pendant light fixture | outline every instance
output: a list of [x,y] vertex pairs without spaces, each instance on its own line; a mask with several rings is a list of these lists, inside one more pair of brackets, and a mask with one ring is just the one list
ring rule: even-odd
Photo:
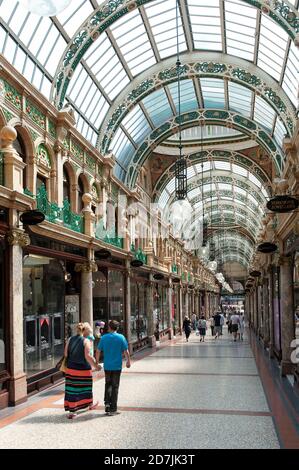
[[186,160],[183,155],[182,150],[182,140],[181,117],[181,81],[180,77],[181,71],[181,65],[179,53],[179,9],[178,0],[176,2],[176,28],[177,50],[176,72],[177,76],[178,90],[178,111],[179,133],[179,157],[176,161],[175,166],[175,188],[176,200],[185,200],[187,197],[187,164]]
[[28,11],[39,16],[44,16],[48,17],[55,16],[60,13],[64,10],[70,5],[72,0],[19,0],[19,3],[23,5]]

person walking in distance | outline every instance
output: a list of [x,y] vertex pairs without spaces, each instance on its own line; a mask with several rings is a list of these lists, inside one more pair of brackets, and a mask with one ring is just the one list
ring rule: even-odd
[[214,322],[214,316],[210,316],[212,317],[208,320],[210,321],[211,332],[212,338],[214,335],[214,325],[215,327]]
[[96,360],[99,361],[100,353],[102,351],[104,355],[105,387],[104,401],[106,414],[110,416],[117,414],[117,406],[119,385],[122,368],[122,357],[124,352],[126,360],[126,367],[131,368],[131,363],[127,340],[122,334],[118,334],[117,331],[119,324],[116,320],[110,320],[108,324],[108,332],[101,337],[96,354]]
[[191,333],[191,322],[190,320],[186,315],[183,322],[183,329],[185,333],[186,339],[187,343],[189,338],[189,337]]
[[200,342],[204,342],[205,334],[206,336],[207,323],[204,316],[203,315],[199,321],[199,322],[198,326],[200,334]]
[[239,316],[236,311],[231,317],[231,329],[234,337],[234,341],[238,340],[237,339],[237,335],[240,324],[240,320]]
[[245,326],[245,322],[244,313],[241,313],[239,318],[240,322],[239,330],[240,334],[240,340],[243,341],[243,338]]
[[214,316],[214,323],[215,341],[221,335],[221,331],[222,329],[221,324],[222,318],[220,313],[218,310]]

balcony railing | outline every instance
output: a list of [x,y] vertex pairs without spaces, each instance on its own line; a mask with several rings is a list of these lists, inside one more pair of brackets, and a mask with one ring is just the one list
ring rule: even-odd
[[173,264],[172,267],[172,273],[178,274],[176,273],[178,273],[178,269],[176,264]]
[[142,263],[147,264],[147,255],[143,252],[141,248],[139,248],[138,247],[137,252],[134,244],[131,244],[131,246],[130,250],[134,256],[134,258],[138,260],[144,262]]
[[124,243],[123,238],[118,237],[115,232],[115,228],[113,228],[109,230],[105,229],[103,224],[103,220],[102,220],[97,224],[96,225],[95,230],[96,238],[103,241],[108,244],[112,245],[119,248],[123,248]]
[[[49,201],[46,189],[43,183],[38,190],[36,195],[37,209],[44,213],[47,221],[54,223],[62,223],[66,227],[70,229],[79,233],[83,233],[83,216],[75,213],[71,211],[69,202],[66,198],[63,202],[63,208],[59,207],[57,203]],[[31,197],[35,196],[26,188],[24,191],[24,195],[25,194]]]

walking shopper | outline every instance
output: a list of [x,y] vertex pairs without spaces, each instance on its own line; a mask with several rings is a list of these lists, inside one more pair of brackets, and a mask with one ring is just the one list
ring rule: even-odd
[[200,342],[204,342],[205,334],[206,336],[207,323],[204,316],[203,315],[199,321],[199,326],[198,324],[200,336]]
[[84,328],[83,333],[84,338],[85,338],[90,341],[91,348],[90,349],[90,354],[93,358],[94,356],[94,345],[95,337],[93,334],[92,329],[89,323],[88,322],[84,322],[86,323],[83,323]]
[[183,329],[185,333],[186,339],[187,343],[189,338],[189,337],[191,333],[191,322],[190,320],[186,315],[183,322]]
[[101,370],[101,368],[91,354],[91,343],[83,335],[84,327],[83,323],[79,323],[76,328],[77,334],[69,339],[65,347],[64,355],[67,360],[67,368],[65,374],[65,390],[64,409],[69,412],[68,418],[72,419],[76,417],[78,411],[86,408],[93,409],[98,405],[98,401],[93,405],[93,393],[92,366],[97,370]]
[[214,323],[215,341],[221,334],[221,322],[222,318],[220,313],[218,310],[214,316]]
[[211,330],[211,335],[214,336],[214,318],[212,315],[210,319],[209,318]]
[[104,402],[105,406],[105,412],[110,416],[117,414],[117,406],[119,385],[122,368],[122,356],[124,352],[126,360],[126,367],[131,368],[131,363],[127,340],[122,334],[118,334],[117,330],[119,326],[118,322],[114,320],[110,320],[108,324],[108,332],[104,335],[101,338],[96,355],[97,363],[99,360],[101,350],[104,355],[105,386]]
[[237,339],[237,335],[240,324],[240,320],[239,316],[236,311],[231,317],[231,329],[233,334],[234,340],[235,342]]
[[196,328],[196,322],[197,320],[196,315],[193,311],[192,317],[191,315],[191,319],[192,329],[195,330]]

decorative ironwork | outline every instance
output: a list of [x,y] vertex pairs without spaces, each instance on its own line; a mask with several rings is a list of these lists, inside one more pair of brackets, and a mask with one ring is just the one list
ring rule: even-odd
[[[128,13],[142,5],[149,3],[152,0],[137,0],[133,2],[130,0],[110,0],[99,6],[97,10],[83,23],[80,30],[68,46],[67,50],[60,62],[54,80],[54,86],[52,90],[52,96],[56,85],[56,103],[60,110],[64,101],[70,79],[69,80],[70,70],[72,75],[77,66],[88,49],[101,34],[116,21]],[[274,0],[271,4],[268,0],[244,0],[244,2],[252,5],[267,14],[286,31],[289,36],[294,40],[299,31],[299,18],[294,6],[287,4],[283,1]]]
[[97,238],[103,241],[108,244],[112,245],[118,248],[123,248],[123,238],[118,237],[115,232],[115,227],[113,227],[109,230],[110,229],[105,229],[104,226],[103,220],[102,220],[97,224],[96,229],[96,238]]
[[70,229],[83,234],[83,218],[81,215],[73,213],[70,209],[70,203],[66,198],[63,202],[63,206],[61,209],[56,202],[51,203],[48,199],[47,191],[44,184],[42,184],[37,193],[36,199],[37,203],[37,208],[45,214],[46,220],[53,223],[63,223],[63,225]]
[[147,255],[143,252],[141,248],[138,248],[136,251],[134,244],[131,244],[130,250],[136,260],[140,261],[144,264],[147,264]]

